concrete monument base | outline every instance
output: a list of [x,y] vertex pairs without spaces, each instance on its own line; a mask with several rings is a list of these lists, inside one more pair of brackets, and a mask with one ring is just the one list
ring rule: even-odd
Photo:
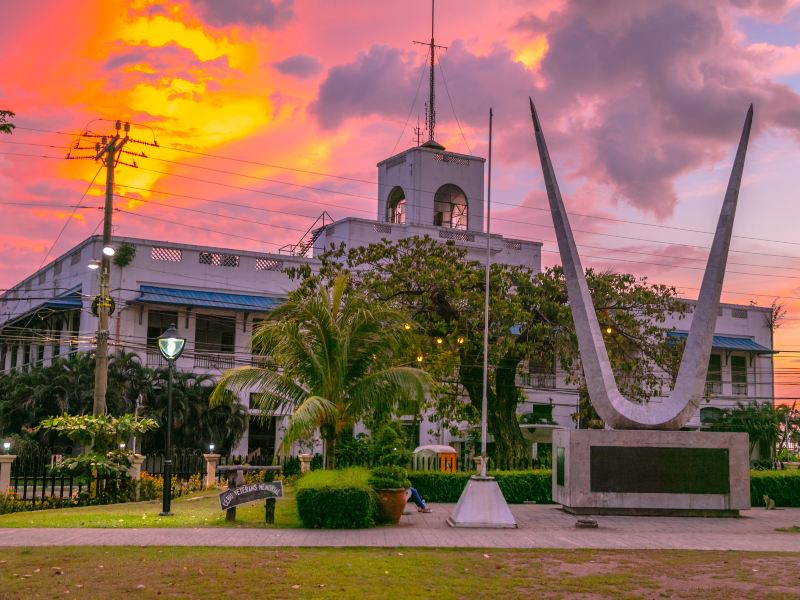
[[496,480],[492,477],[474,475],[470,479],[450,517],[446,520],[449,526],[456,527],[481,528],[516,528],[517,524],[507,504]]
[[554,430],[553,435],[553,465],[552,486],[553,500],[569,512],[577,514],[605,514],[694,516],[737,516],[740,510],[750,509],[749,460],[748,436],[744,433],[642,430]]

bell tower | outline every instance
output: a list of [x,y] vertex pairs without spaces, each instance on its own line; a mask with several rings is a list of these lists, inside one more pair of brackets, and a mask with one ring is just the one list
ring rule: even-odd
[[444,146],[435,140],[436,118],[435,91],[435,62],[436,50],[447,48],[436,45],[434,35],[434,16],[435,0],[432,0],[431,27],[431,42],[415,42],[429,47],[430,67],[426,123],[429,139],[423,144],[406,150],[378,163],[378,221],[395,224],[447,228],[457,230],[483,231],[483,216],[484,158],[475,156],[447,152]]

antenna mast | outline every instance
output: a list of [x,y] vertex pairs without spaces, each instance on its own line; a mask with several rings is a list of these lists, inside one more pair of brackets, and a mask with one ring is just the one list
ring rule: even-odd
[[435,73],[434,69],[435,63],[435,49],[439,48],[446,49],[446,46],[435,45],[434,32],[435,0],[432,0],[431,7],[431,37],[429,43],[416,41],[414,43],[428,46],[430,54],[429,93],[427,116],[427,126],[429,137],[428,142],[424,144],[443,149],[440,144],[435,142],[435,128],[436,122],[435,99]]

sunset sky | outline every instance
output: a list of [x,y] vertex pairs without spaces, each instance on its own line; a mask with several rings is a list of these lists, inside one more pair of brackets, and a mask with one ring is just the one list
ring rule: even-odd
[[[132,136],[160,147],[128,145],[139,168],[119,167],[114,234],[267,251],[298,240],[323,210],[335,217],[376,218],[377,162],[413,144],[413,128],[424,118],[426,48],[412,43],[430,36],[430,1],[306,0],[63,1],[29,0],[4,4],[0,22],[0,108],[16,112],[14,135],[0,137],[0,288],[8,288],[99,229],[105,174],[93,160],[63,160],[80,132],[111,133],[115,118],[133,121]],[[486,156],[489,106],[494,108],[493,232],[544,242],[544,265],[558,261],[527,104],[529,94],[537,104],[586,266],[626,271],[678,287],[684,297],[696,296],[747,106],[756,106],[753,128],[722,301],[770,305],[777,298],[789,311],[776,335],[778,398],[800,397],[800,127],[800,0],[657,1],[439,0],[436,4],[436,41],[449,48],[438,56],[437,139],[452,151]]]

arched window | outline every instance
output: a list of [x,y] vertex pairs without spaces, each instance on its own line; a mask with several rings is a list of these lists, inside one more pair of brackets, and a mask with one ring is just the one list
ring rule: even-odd
[[388,198],[386,209],[386,221],[390,223],[401,224],[405,224],[406,214],[406,200],[404,192],[402,188],[396,185],[391,191]]
[[434,204],[433,225],[438,226],[466,230],[468,223],[468,205],[466,196],[462,190],[457,186],[452,184],[446,184],[439,188],[434,197]]

